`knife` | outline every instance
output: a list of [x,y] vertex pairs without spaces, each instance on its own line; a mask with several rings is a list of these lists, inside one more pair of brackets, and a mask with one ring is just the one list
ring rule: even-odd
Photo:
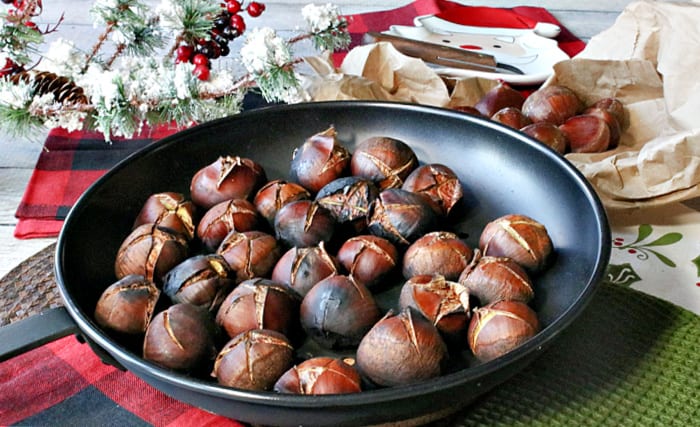
[[363,38],[363,44],[382,42],[389,42],[400,52],[408,56],[419,58],[428,63],[449,67],[488,72],[506,72],[514,74],[525,74],[515,66],[498,63],[492,55],[430,43],[380,32],[367,32]]

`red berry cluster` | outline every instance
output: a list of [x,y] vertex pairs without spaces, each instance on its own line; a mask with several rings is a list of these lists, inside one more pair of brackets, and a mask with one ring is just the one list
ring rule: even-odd
[[[15,8],[9,10],[7,14],[7,21],[15,25],[23,25],[36,31],[41,32],[36,23],[31,21],[32,17],[38,16],[41,12],[42,4],[41,0],[0,0],[5,4],[11,4]],[[7,57],[5,62],[0,69],[0,77],[17,73],[25,69],[22,64],[18,64]]]
[[208,36],[191,43],[184,43],[178,46],[176,53],[176,62],[189,62],[195,65],[194,73],[199,79],[204,81],[209,79],[211,64],[211,60],[226,56],[230,53],[229,42],[242,35],[246,28],[245,20],[241,14],[244,10],[251,17],[259,17],[265,9],[264,4],[254,1],[250,2],[244,9],[242,3],[237,0],[229,0],[221,4],[222,11],[212,19],[213,26]]

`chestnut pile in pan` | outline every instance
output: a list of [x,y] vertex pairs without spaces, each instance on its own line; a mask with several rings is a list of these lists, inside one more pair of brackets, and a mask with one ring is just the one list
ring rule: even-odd
[[623,103],[618,99],[613,97],[603,98],[590,105],[584,105],[583,101],[570,89],[561,85],[551,85],[540,88],[526,97],[519,91],[514,89],[504,82],[500,82],[490,90],[473,106],[457,106],[455,109],[471,114],[488,118],[523,132],[560,153],[598,153],[617,147],[622,132],[626,126],[626,115]]
[[289,180],[268,179],[262,165],[251,159],[225,155],[198,170],[191,179],[190,198],[170,191],[149,196],[115,256],[114,272],[116,280],[105,289],[95,308],[95,320],[110,333],[137,341],[144,358],[166,368],[198,376],[210,376],[226,387],[300,394],[336,394],[415,383],[504,355],[535,335],[540,327],[537,315],[529,305],[534,295],[534,279],[549,266],[554,248],[544,225],[517,212],[496,218],[483,226],[477,247],[471,247],[457,231],[448,229],[464,192],[458,176],[445,164],[421,164],[410,145],[386,135],[360,141],[352,153],[340,143],[333,127],[309,137],[291,154]]

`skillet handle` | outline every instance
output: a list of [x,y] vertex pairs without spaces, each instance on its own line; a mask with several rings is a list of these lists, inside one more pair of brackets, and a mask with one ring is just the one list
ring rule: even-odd
[[4,361],[15,356],[66,336],[81,332],[64,307],[53,308],[2,327],[0,327],[0,361]]

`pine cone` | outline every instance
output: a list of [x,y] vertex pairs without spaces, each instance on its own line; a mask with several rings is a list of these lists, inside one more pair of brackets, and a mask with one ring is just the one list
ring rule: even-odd
[[64,104],[88,104],[88,99],[82,88],[65,76],[60,76],[51,72],[22,71],[12,76],[11,81],[16,84],[20,81],[26,83],[34,82],[36,92],[39,96],[50,93],[53,93],[57,102]]

